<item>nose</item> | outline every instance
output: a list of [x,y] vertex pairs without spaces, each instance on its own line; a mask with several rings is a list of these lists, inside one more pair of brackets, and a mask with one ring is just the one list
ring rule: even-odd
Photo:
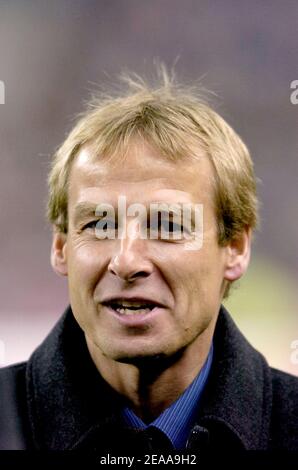
[[118,241],[118,250],[113,255],[108,266],[108,272],[127,282],[132,282],[140,278],[147,278],[153,272],[154,268],[153,264],[146,256],[145,244],[148,243],[147,240],[136,238],[125,238]]

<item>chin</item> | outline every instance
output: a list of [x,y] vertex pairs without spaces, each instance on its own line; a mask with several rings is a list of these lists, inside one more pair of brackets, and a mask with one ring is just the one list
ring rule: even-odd
[[106,354],[106,356],[115,361],[120,363],[124,363],[134,365],[141,369],[145,369],[149,370],[151,368],[157,372],[167,368],[174,363],[180,358],[183,353],[183,350],[168,351],[159,349],[152,349],[147,351],[143,348],[142,350],[119,351],[112,354]]
[[134,351],[130,350],[112,351],[107,351],[106,355],[104,352],[104,355],[108,358],[112,359],[117,362],[126,363],[133,363],[134,361],[138,361],[151,359],[164,357],[164,353],[163,353],[159,351],[145,351],[144,349],[139,351],[135,350]]

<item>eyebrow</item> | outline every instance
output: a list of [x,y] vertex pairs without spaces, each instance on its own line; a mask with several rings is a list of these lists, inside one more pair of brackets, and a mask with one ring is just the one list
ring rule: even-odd
[[74,210],[74,222],[75,226],[79,221],[91,216],[95,217],[96,211],[98,204],[96,204],[88,202],[82,202],[77,204]]
[[[163,215],[180,215],[182,211],[182,207],[179,208],[179,204],[182,205],[179,203],[174,203],[178,205],[177,206],[171,207],[167,207],[161,206],[165,203],[156,202],[153,202],[153,204],[162,205],[156,208],[155,206],[153,210],[151,207],[149,211],[151,214],[151,212],[155,214],[157,212]],[[166,204],[170,205],[167,203],[166,203]]]
[[[190,206],[191,212],[187,214],[187,218],[185,218],[185,214],[183,212],[183,203],[169,203],[169,205],[173,204],[174,206],[174,207],[168,209],[166,208],[158,209],[154,208],[152,211],[150,208],[150,214],[154,215],[159,214],[163,216],[169,217],[170,221],[173,217],[178,216],[182,217],[181,218],[181,222],[185,222],[185,220],[189,220],[189,214],[190,216],[190,220],[192,225],[194,224],[195,220],[195,204],[190,202]],[[164,204],[161,202],[155,202],[154,200],[154,204]],[[175,207],[175,204],[176,205],[180,206],[180,208]]]

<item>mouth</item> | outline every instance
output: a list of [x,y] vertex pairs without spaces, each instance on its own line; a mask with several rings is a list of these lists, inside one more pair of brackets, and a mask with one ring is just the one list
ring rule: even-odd
[[128,316],[145,315],[150,313],[155,308],[160,306],[159,304],[149,301],[141,299],[118,299],[113,299],[102,303],[107,307],[108,307],[121,316]]

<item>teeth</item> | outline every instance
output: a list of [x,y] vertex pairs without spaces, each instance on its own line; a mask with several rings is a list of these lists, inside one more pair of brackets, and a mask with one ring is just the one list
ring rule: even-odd
[[124,308],[116,308],[116,311],[122,315],[132,315],[149,313],[152,310],[149,308],[140,308],[136,309]]
[[116,302],[116,304],[117,306],[125,308],[134,308],[138,309],[141,308],[145,308],[149,307],[149,305],[144,303],[138,303],[134,301],[122,300],[124,301]]
[[121,307],[126,308],[130,308],[132,307],[137,309],[140,308],[144,307],[144,304],[138,304],[131,302],[126,301],[128,302],[126,302],[124,301],[120,303]]
[[131,301],[124,299],[121,299],[110,302],[109,305],[110,307],[117,312],[122,315],[128,315],[145,314],[150,312],[155,306],[154,304],[148,303],[138,303],[137,301],[131,300]]

